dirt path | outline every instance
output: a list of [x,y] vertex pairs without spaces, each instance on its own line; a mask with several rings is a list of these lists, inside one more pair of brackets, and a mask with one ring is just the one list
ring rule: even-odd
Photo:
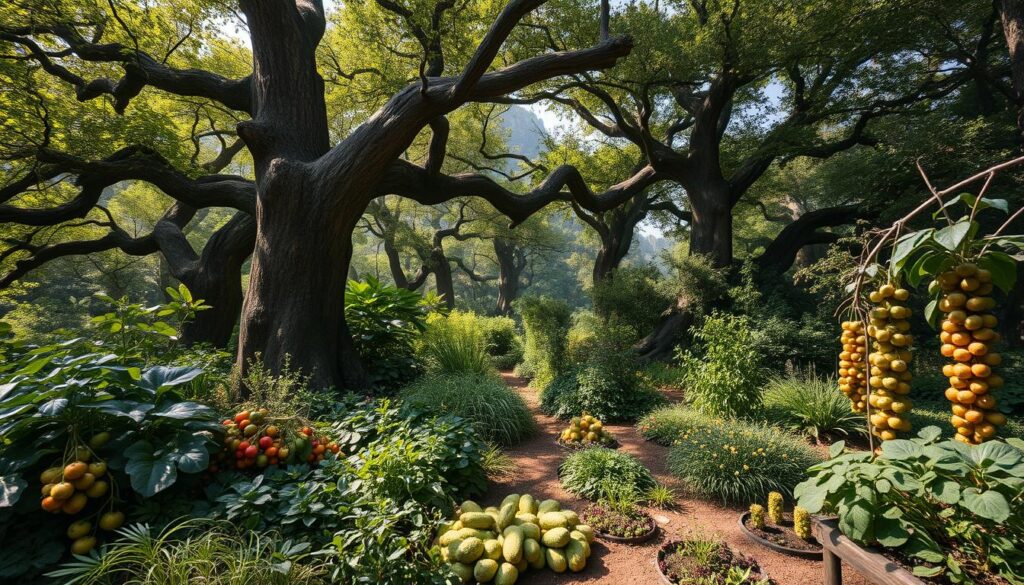
[[[737,550],[754,557],[766,572],[781,585],[815,585],[822,582],[823,570],[820,562],[799,559],[779,554],[749,542],[740,533],[737,523],[739,509],[729,509],[702,501],[678,498],[679,507],[673,511],[649,510],[660,521],[661,531],[658,537],[641,546],[631,546],[595,541],[585,570],[577,574],[556,574],[551,571],[529,572],[519,581],[527,585],[563,585],[580,583],[616,585],[654,585],[662,582],[654,561],[657,550],[663,542],[694,533],[717,534]],[[539,428],[537,436],[507,451],[518,465],[513,475],[493,483],[485,505],[495,505],[509,493],[530,493],[539,499],[554,498],[573,510],[582,510],[588,503],[569,494],[562,489],[557,477],[557,468],[566,453],[553,442],[565,424],[540,412],[538,392],[526,386],[525,380],[504,373],[504,380],[522,395],[531,408]],[[621,444],[620,450],[637,457],[648,467],[660,482],[678,489],[678,481],[669,474],[666,468],[667,448],[642,439],[630,425],[605,425]],[[844,585],[867,585],[865,581],[850,570],[845,570]]]

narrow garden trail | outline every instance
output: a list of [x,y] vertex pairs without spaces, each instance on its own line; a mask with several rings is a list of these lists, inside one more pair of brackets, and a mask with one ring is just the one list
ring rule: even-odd
[[[737,522],[740,508],[731,509],[701,501],[678,497],[676,510],[648,510],[658,521],[661,529],[657,537],[641,546],[610,544],[598,539],[592,546],[592,554],[583,572],[559,574],[550,571],[528,572],[521,581],[526,585],[562,585],[579,583],[617,585],[651,585],[662,583],[655,561],[657,550],[664,542],[695,533],[718,535],[738,551],[754,557],[766,572],[781,585],[817,585],[823,581],[822,562],[799,559],[773,552],[748,541],[741,534]],[[588,503],[565,492],[558,481],[557,467],[568,453],[556,445],[555,440],[566,424],[540,412],[538,392],[527,386],[527,381],[504,372],[504,380],[525,398],[538,425],[538,432],[535,437],[507,450],[517,466],[512,474],[493,483],[484,505],[495,505],[510,493],[530,493],[539,499],[554,498],[580,513]],[[666,465],[668,448],[643,440],[631,425],[607,424],[607,428],[621,444],[620,450],[637,457],[648,467],[659,481],[680,491],[678,481],[669,474]],[[867,585],[866,581],[851,570],[844,570],[844,585]]]

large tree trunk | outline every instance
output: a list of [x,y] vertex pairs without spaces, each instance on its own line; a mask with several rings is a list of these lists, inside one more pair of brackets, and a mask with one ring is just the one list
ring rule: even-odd
[[681,299],[672,307],[663,313],[653,332],[639,342],[635,348],[641,358],[654,360],[671,358],[676,346],[686,332],[694,323],[695,315]]
[[435,279],[435,284],[437,293],[442,296],[448,309],[455,309],[455,293],[453,280],[450,263],[442,248],[434,246],[431,250],[428,262]]
[[498,288],[498,294],[496,306],[496,314],[508,316],[513,312],[512,302],[518,297],[521,274],[526,265],[525,256],[512,241],[497,237],[493,241],[493,246],[499,267]]
[[731,265],[733,258],[733,221],[729,185],[723,180],[703,182],[693,185],[686,185],[692,216],[690,227],[690,254],[699,254],[708,256],[715,267],[723,267]]
[[256,222],[249,214],[239,212],[224,226],[215,232],[205,246],[195,271],[185,283],[195,298],[202,298],[212,309],[198,312],[194,320],[186,324],[183,331],[183,341],[187,344],[203,343],[222,348],[227,347],[239,318],[243,301],[241,286],[241,268],[254,249],[256,234]]

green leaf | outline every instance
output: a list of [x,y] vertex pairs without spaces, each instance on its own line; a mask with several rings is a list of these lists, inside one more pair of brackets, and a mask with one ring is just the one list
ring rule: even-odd
[[187,383],[194,379],[203,373],[201,369],[190,367],[177,367],[157,366],[147,370],[142,376],[139,386],[153,393],[157,393],[162,388],[171,387]]
[[1003,494],[993,490],[982,491],[974,487],[963,490],[963,506],[980,517],[999,522],[1003,522],[1009,518],[1011,512],[1009,504]]
[[209,465],[209,453],[207,447],[207,439],[203,434],[179,433],[175,439],[175,454],[177,467],[184,473],[198,473],[206,469]]
[[829,458],[834,458],[839,456],[843,451],[845,447],[845,441],[840,440],[830,445],[829,450]]
[[903,439],[897,439],[889,441],[882,442],[882,453],[887,459],[899,461],[903,460],[915,459],[921,456],[921,450],[920,446],[912,441]]
[[856,500],[850,505],[840,510],[839,526],[844,535],[860,543],[869,543],[874,539],[873,528],[874,520],[873,505],[865,500]]
[[903,524],[902,520],[895,518],[891,518],[884,516],[876,518],[875,525],[875,538],[878,543],[885,547],[890,548],[900,547],[908,541],[910,534]]
[[939,314],[938,307],[938,300],[933,299],[925,306],[924,315],[928,324],[934,329],[937,328]]
[[971,449],[969,455],[970,460],[976,463],[979,467],[986,468],[999,468],[1005,470],[1011,470],[1021,464],[1022,460],[1022,456],[1021,452],[1012,446],[999,441],[988,441]]
[[956,251],[960,246],[965,238],[971,230],[973,223],[962,219],[951,225],[934,232],[934,241],[946,249],[952,251]]
[[928,488],[932,495],[940,502],[951,505],[958,503],[960,500],[960,486],[954,481],[941,479],[930,484]]
[[177,476],[177,452],[164,450],[158,451],[149,441],[141,440],[126,448],[124,454],[127,459],[125,470],[129,475],[132,489],[144,497],[151,497],[175,483]]
[[1004,252],[994,251],[988,251],[984,256],[979,259],[978,264],[991,272],[993,282],[998,288],[1004,292],[1009,292],[1016,283],[1017,263],[1015,259]]
[[929,240],[934,233],[934,229],[929,228],[904,235],[898,240],[890,260],[890,264],[893,272],[899,272],[904,264],[918,249],[921,244]]
[[940,575],[944,569],[942,566],[938,566],[930,567],[922,565],[913,566],[912,572],[915,576],[926,577],[934,577]]
[[20,474],[10,474],[0,476],[0,508],[10,507],[17,503],[28,484],[26,480],[22,478]]
[[926,443],[931,443],[942,437],[942,430],[937,426],[931,425],[923,428],[918,431],[917,436]]
[[160,417],[178,419],[212,418],[215,413],[213,409],[205,405],[194,402],[186,401],[171,404],[156,411],[152,411],[149,415]]

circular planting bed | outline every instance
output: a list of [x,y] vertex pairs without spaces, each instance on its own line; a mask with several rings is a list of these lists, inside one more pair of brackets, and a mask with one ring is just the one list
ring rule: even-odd
[[755,560],[740,553],[735,552],[723,542],[709,539],[692,539],[667,542],[659,548],[655,560],[655,565],[662,582],[668,585],[680,585],[691,582],[698,578],[724,578],[733,566],[745,572],[749,568],[750,572],[744,583],[755,583],[765,578],[770,585],[777,585],[764,574]]
[[570,451],[577,451],[592,448],[597,448],[618,449],[620,445],[618,442],[612,439],[610,443],[605,444],[594,442],[572,441],[564,441],[560,438],[555,440],[556,445],[565,450]]
[[764,529],[757,529],[750,524],[750,512],[744,512],[739,519],[739,524],[741,531],[746,538],[762,546],[781,553],[797,557],[818,560],[822,559],[823,551],[821,545],[815,541],[806,541],[797,536],[792,529],[792,524],[779,526],[765,525]]
[[599,504],[593,504],[583,511],[582,519],[585,523],[593,528],[598,538],[612,542],[623,544],[641,544],[650,540],[657,534],[658,527],[653,517],[641,510],[637,509],[627,512],[607,509]]

